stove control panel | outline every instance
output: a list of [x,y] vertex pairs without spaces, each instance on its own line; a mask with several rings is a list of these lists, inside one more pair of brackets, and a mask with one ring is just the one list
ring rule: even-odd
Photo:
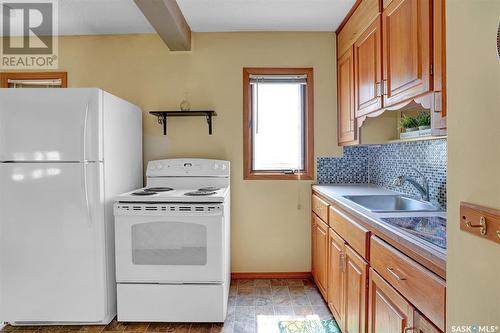
[[229,177],[230,171],[230,162],[222,160],[200,159],[166,159],[162,160],[156,160],[148,162],[146,176],[151,177],[186,176],[201,177],[208,176],[225,177]]

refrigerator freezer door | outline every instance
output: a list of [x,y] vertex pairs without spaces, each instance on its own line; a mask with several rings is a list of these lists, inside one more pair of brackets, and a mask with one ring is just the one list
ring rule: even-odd
[[101,138],[102,114],[102,91],[98,89],[8,89],[0,89],[0,161],[93,161],[102,160]]
[[0,163],[0,256],[0,320],[11,322],[100,322],[106,315],[106,292],[105,288],[103,207],[100,202],[102,197],[100,182],[103,163]]

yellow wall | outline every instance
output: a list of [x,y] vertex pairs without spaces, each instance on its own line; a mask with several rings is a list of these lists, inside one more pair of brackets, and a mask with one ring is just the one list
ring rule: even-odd
[[459,230],[459,201],[466,201],[500,209],[500,62],[497,57],[495,48],[496,34],[500,16],[500,0],[448,0],[446,4],[447,8],[447,29],[448,127],[448,234],[447,295],[448,327],[451,332],[451,325],[500,325],[500,245],[463,232]]
[[[232,166],[232,270],[242,272],[287,271],[310,271],[310,181],[242,181],[242,68],[246,66],[291,67],[314,66],[315,122],[315,155],[340,155],[341,151],[336,145],[336,129],[335,37],[334,33],[200,33],[194,35],[192,52],[171,53],[157,35],[93,36],[63,37],[59,39],[60,69],[68,71],[69,87],[99,87],[139,105],[144,111],[144,160],[180,157],[195,157],[231,160]],[[181,118],[169,120],[168,136],[164,137],[154,117],[146,113],[151,110],[178,109],[185,91],[193,108],[214,108],[218,115],[215,119],[213,136],[209,136],[204,118]]]

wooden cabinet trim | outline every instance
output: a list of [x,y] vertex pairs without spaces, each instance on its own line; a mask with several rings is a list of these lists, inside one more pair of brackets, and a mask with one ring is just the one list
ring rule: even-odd
[[426,316],[432,320],[441,330],[444,330],[445,324],[445,296],[446,282],[407,256],[392,247],[378,238],[373,236],[370,243],[371,249],[371,267],[393,286],[399,292],[422,312]]

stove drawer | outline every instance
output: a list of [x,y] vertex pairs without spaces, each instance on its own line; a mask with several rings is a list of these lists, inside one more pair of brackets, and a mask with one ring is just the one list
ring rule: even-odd
[[151,284],[117,284],[117,319],[121,322],[224,322],[227,312],[228,292],[229,287],[227,284],[199,285],[173,285]]

